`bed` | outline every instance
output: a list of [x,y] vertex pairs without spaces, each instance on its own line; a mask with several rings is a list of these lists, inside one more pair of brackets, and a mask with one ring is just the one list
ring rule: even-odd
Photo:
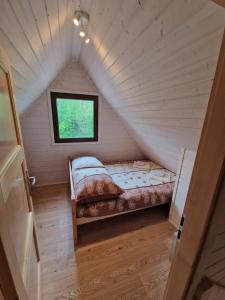
[[[75,175],[72,160],[69,160],[70,181],[72,208],[73,227],[74,237],[74,244],[78,245],[78,239],[77,226],[87,223],[115,216],[155,206],[165,204],[171,201],[176,177],[175,174],[170,171],[151,161],[144,160],[142,161],[134,161],[107,163],[96,168],[82,170],[82,175],[76,173],[76,177]],[[117,196],[112,195],[110,198],[104,199],[94,197],[89,199],[88,201],[78,201],[76,193],[76,182],[84,180],[93,177],[97,173],[104,177],[106,172],[112,179],[116,186],[118,186],[123,191]]]

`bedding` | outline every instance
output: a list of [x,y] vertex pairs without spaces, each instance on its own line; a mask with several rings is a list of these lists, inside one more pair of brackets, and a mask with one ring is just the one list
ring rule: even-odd
[[74,159],[73,158],[72,164],[72,168],[75,169],[92,168],[105,168],[105,167],[97,158],[90,156],[83,156],[85,157],[81,157]]
[[151,163],[153,162],[149,161],[135,161],[133,162],[133,166],[134,168],[145,169],[149,169],[151,167]]
[[125,191],[114,182],[108,172],[105,168],[99,167],[101,168],[94,168],[72,169],[72,173],[76,200],[79,204],[83,204],[102,200],[111,199],[117,197]]
[[117,197],[106,200],[92,201],[83,205],[79,202],[77,206],[77,217],[97,217],[120,213],[132,210],[150,207],[167,203],[171,201],[175,182],[175,174],[150,161],[145,161],[145,164],[141,164],[136,162],[114,163],[110,164],[105,164],[105,169],[111,176],[117,186],[125,191]]
[[175,181],[176,177],[175,174],[153,162],[147,161],[149,162],[145,162],[145,166],[143,168],[137,167],[136,162],[119,163],[106,165],[105,166],[109,173],[112,177],[115,183],[124,189],[130,189],[142,187],[149,187],[149,186],[161,184]]

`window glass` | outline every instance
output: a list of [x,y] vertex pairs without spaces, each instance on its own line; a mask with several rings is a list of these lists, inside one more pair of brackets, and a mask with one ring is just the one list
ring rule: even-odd
[[61,138],[94,138],[94,105],[93,101],[77,100],[65,99],[57,98],[57,112],[58,116],[59,136]]

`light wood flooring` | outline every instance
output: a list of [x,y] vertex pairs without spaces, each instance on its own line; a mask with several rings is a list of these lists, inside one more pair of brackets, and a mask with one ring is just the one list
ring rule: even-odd
[[161,300],[170,267],[169,256],[172,235],[174,230],[167,220],[168,207],[158,207],[139,212],[129,214],[90,224],[82,225],[79,229],[79,246],[75,253],[73,245],[71,212],[68,185],[59,185],[55,186],[38,188],[33,192],[34,204],[38,229],[40,249],[42,264],[43,300],[64,299],[95,300]]

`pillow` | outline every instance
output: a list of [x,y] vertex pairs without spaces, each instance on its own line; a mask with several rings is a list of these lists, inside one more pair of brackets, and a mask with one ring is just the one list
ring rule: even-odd
[[76,169],[91,168],[101,167],[104,168],[104,166],[97,158],[90,156],[83,156],[85,157],[80,157],[73,160],[72,163],[72,169]]
[[125,191],[114,182],[111,176],[110,176],[105,168],[87,168],[85,169],[80,169],[73,171],[73,177],[76,200],[79,204],[83,204],[93,202],[111,199],[117,197]]
[[151,165],[152,165],[151,161],[134,161],[133,166],[135,168],[150,170],[151,169]]

